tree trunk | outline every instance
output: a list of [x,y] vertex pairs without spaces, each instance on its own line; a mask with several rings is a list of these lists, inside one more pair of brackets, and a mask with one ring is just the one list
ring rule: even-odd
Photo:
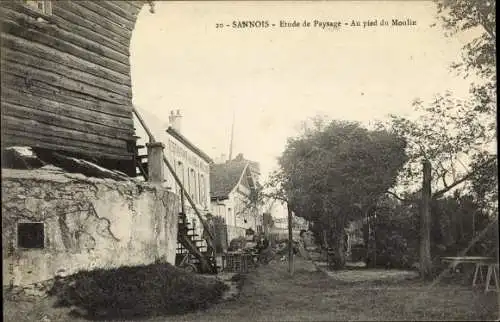
[[[330,237],[331,242],[330,244],[333,251],[333,267],[331,268],[338,269],[342,269],[345,265],[346,260],[345,251],[345,247],[344,228],[336,228],[334,229],[330,229],[331,235],[331,239]],[[338,226],[341,227],[343,226]]]
[[422,190],[420,232],[420,274],[422,278],[427,279],[431,278],[432,274],[432,265],[430,243],[431,215],[430,211],[431,191],[431,166],[430,162],[426,161],[423,164],[423,185]]
[[324,248],[327,249],[328,249],[329,245],[328,244],[328,234],[327,230],[322,230],[323,244]]
[[345,245],[344,239],[342,234],[337,234],[337,235],[334,239],[334,243],[333,248],[335,253],[334,258],[335,263],[334,264],[334,268],[337,269],[341,269],[345,266],[346,258],[344,249]]

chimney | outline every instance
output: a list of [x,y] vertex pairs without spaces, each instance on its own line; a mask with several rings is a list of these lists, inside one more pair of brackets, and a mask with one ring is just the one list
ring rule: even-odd
[[169,116],[169,122],[171,127],[178,132],[181,133],[181,122],[182,116],[179,109],[175,112],[172,110]]

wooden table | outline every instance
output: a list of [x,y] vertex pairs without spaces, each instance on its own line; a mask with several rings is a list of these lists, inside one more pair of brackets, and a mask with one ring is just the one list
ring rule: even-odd
[[495,290],[498,291],[500,287],[499,282],[499,263],[495,259],[490,257],[470,256],[465,256],[461,257],[443,257],[441,261],[451,263],[450,269],[454,269],[460,264],[475,264],[474,277],[473,276],[472,287],[476,286],[479,275],[483,280],[483,267],[487,267],[487,272],[485,281],[485,292],[488,292],[490,289],[491,280],[493,279],[495,283]]

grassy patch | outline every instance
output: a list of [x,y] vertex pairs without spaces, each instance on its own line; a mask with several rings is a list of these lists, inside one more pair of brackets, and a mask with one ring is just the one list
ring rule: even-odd
[[58,298],[56,306],[75,307],[80,311],[84,311],[87,319],[110,319],[139,318],[162,315],[179,314],[206,308],[211,304],[217,302],[228,287],[222,282],[186,272],[169,264],[154,264],[145,266],[123,267],[112,269],[101,269],[80,272],[55,283],[49,294]]
[[237,300],[214,305],[206,311],[187,314],[178,319],[167,320],[151,319],[156,322],[175,321],[366,321],[385,321],[454,320],[491,320],[498,319],[498,294],[493,292],[486,294],[481,290],[472,290],[471,285],[463,286],[454,284],[433,286],[429,283],[418,279],[410,280],[394,280],[390,279],[347,282],[334,279],[322,272],[309,271],[305,262],[297,258],[293,278],[287,271],[288,263],[278,263],[262,266],[257,270],[247,274],[240,294]]

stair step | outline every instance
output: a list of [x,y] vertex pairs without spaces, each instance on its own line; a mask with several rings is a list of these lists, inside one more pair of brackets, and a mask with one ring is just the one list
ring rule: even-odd
[[147,159],[148,157],[148,155],[137,155],[136,158],[138,160]]
[[[136,145],[136,149],[141,149],[146,147],[143,145]],[[139,136],[138,138],[140,138]]]
[[178,227],[178,231],[183,231],[190,232],[195,230],[196,229],[192,227],[182,226],[184,225],[179,225]]

